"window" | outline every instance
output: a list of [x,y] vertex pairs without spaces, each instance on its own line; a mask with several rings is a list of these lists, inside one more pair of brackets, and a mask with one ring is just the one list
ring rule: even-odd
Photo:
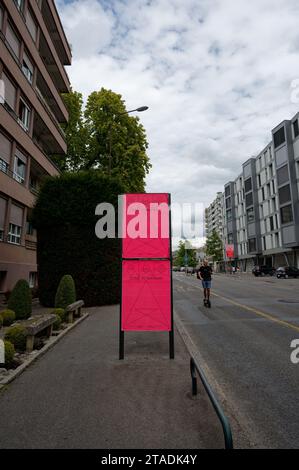
[[26,175],[27,158],[18,150],[16,150],[15,158],[14,163],[14,172],[13,177],[20,183],[24,183]]
[[248,250],[249,254],[251,252],[255,252],[256,250],[256,240],[254,237],[253,239],[249,239],[248,242]]
[[265,198],[265,191],[263,186],[261,193],[262,199],[264,202]]
[[259,188],[261,185],[261,177],[259,173],[257,177],[257,182]]
[[16,88],[6,74],[3,71],[2,75],[2,79],[4,83],[4,98],[6,107],[6,109],[8,105],[9,110],[15,111],[16,105]]
[[234,234],[230,233],[228,235],[228,244],[233,244],[233,235]]
[[288,184],[279,189],[279,198],[280,204],[283,204],[290,201],[291,199],[290,185]]
[[10,243],[17,244],[19,245],[21,241],[21,226],[18,226],[13,224],[9,224],[8,242]]
[[274,222],[273,217],[272,215],[269,219],[270,227],[270,231],[273,231],[274,229]]
[[285,132],[284,127],[282,127],[277,131],[275,132],[273,136],[274,140],[274,148],[276,148],[283,144],[285,141]]
[[24,6],[24,0],[14,0],[15,3],[19,11],[23,12]]
[[230,190],[230,186],[226,186],[225,189],[225,197],[226,197],[230,196],[231,192]]
[[264,217],[263,205],[260,205],[260,219],[263,219]]
[[30,9],[27,10],[26,19],[26,24],[34,42],[36,42],[37,34],[37,26],[32,13],[31,13]]
[[276,204],[276,199],[274,196],[272,199],[272,210],[274,213],[277,209]]
[[287,182],[289,179],[288,165],[286,165],[277,170],[277,181],[279,186]]
[[32,288],[36,287],[37,283],[37,273],[35,272],[30,272],[29,275],[29,287]]
[[7,203],[6,199],[2,198],[0,198],[0,241],[3,241],[4,239],[4,230],[6,213]]
[[231,197],[228,197],[226,200],[226,208],[230,208],[231,206]]
[[251,208],[247,210],[247,222],[250,222],[254,220],[254,210],[255,209]]
[[245,198],[246,202],[246,207],[253,205],[253,193],[251,192],[247,194]]
[[299,134],[298,119],[295,119],[297,120],[293,122],[293,127],[294,135],[295,139]]
[[275,183],[273,179],[271,183],[272,183],[272,194],[275,194]]
[[19,106],[19,110],[18,117],[19,117],[18,121],[21,126],[26,132],[29,130],[30,124],[30,109],[21,98],[20,101]]
[[10,141],[1,133],[0,134],[0,170],[5,173],[7,173],[8,172],[11,154],[11,149],[12,145]]
[[289,223],[293,221],[293,217],[292,206],[290,205],[286,205],[288,206],[285,206],[280,209],[281,217],[281,223],[284,224]]
[[230,221],[232,218],[232,211],[233,210],[229,209],[226,211],[227,221]]
[[7,25],[6,36],[6,40],[11,52],[15,56],[17,60],[19,60],[20,52],[20,41],[14,31],[9,22]]
[[269,166],[269,178],[272,178],[273,174],[273,166],[271,163]]
[[245,193],[246,193],[252,190],[252,182],[251,178],[247,178],[249,179],[245,180]]
[[23,58],[22,69],[23,72],[28,81],[32,84],[33,80],[33,72],[34,68],[27,54],[24,52]]

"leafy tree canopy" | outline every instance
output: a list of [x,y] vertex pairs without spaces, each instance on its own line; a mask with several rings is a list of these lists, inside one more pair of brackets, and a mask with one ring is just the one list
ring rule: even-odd
[[223,244],[221,239],[217,231],[214,229],[207,239],[206,242],[206,251],[207,255],[212,257],[214,262],[215,261],[221,261],[223,258]]

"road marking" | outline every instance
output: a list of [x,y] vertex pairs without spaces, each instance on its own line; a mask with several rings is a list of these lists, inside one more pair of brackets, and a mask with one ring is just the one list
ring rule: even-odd
[[212,294],[213,295],[229,302],[246,310],[254,313],[259,316],[263,317],[269,320],[282,325],[286,327],[290,328],[298,332],[299,332],[299,326],[294,325],[290,323],[279,319],[271,315],[256,309],[237,302],[231,299],[215,293],[214,291]]

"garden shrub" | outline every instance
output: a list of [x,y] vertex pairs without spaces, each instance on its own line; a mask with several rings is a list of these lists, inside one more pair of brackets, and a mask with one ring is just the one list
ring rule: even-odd
[[22,319],[26,319],[30,317],[32,310],[32,302],[31,291],[29,285],[27,281],[21,278],[16,284],[12,291],[8,301],[8,308],[14,311],[16,315],[16,320]]
[[53,329],[57,331],[58,330],[61,328],[62,321],[60,316],[56,314],[56,319],[53,325]]
[[15,352],[15,348],[13,344],[9,341],[5,340],[4,342],[5,356],[5,365],[6,367],[10,367],[12,365],[14,357]]
[[69,305],[75,302],[76,300],[76,295],[75,284],[73,279],[71,275],[64,275],[59,283],[55,297],[55,307],[58,308],[64,309]]
[[0,312],[0,317],[2,318],[3,326],[9,326],[15,321],[16,317],[15,313],[13,310],[7,309]]
[[116,178],[104,175],[97,171],[91,170],[77,173],[65,173],[59,176],[46,178],[40,189],[33,216],[33,222],[37,231],[37,259],[39,267],[39,298],[42,305],[49,307],[55,305],[55,296],[58,285],[62,277],[67,273],[73,277],[76,287],[77,299],[83,299],[86,306],[112,304],[118,303],[120,299],[120,239],[114,238],[98,239],[95,234],[95,226],[100,217],[94,214],[96,206],[103,201],[113,204],[116,209],[116,215],[115,219],[117,225],[117,209],[118,195],[126,192],[124,185]]
[[51,313],[56,315],[60,317],[61,321],[61,322],[65,322],[66,320],[66,314],[64,309],[60,308],[55,308]]
[[26,333],[26,328],[21,325],[15,325],[8,329],[8,330],[5,335],[5,339],[13,344],[16,350],[21,351],[25,351],[26,347],[26,338],[27,334]]

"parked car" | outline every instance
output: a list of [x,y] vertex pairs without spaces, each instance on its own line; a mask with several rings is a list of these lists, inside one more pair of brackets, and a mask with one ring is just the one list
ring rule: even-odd
[[293,266],[283,266],[285,267],[281,267],[277,268],[276,273],[277,278],[283,278],[285,279],[289,277],[293,277],[295,278],[299,277],[299,269]]
[[272,276],[274,275],[276,271],[274,267],[265,265],[256,265],[252,270],[252,272],[256,277],[259,276],[269,275]]

